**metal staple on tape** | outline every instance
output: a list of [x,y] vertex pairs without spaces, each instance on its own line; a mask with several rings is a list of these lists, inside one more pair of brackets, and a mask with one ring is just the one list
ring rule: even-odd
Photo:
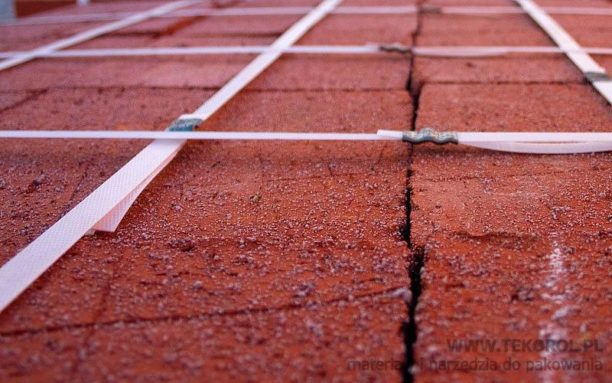
[[604,81],[608,82],[612,80],[608,75],[607,73],[597,72],[584,72],[584,75],[587,80],[591,83],[598,82],[604,82]]
[[180,118],[171,123],[171,124],[166,130],[175,132],[180,131],[192,131],[200,125],[204,120],[197,118],[190,118],[186,119]]

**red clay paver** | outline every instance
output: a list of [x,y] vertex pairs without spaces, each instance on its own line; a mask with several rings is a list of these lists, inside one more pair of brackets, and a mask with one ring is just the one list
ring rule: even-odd
[[[238,143],[190,143],[141,196],[116,233],[84,238],[10,308],[1,317],[4,376],[27,379],[52,375],[61,380],[124,379],[147,373],[150,380],[200,380],[202,376],[216,380],[228,380],[247,375],[254,379],[299,380],[341,377],[352,380],[398,380],[405,350],[402,330],[408,298],[407,249],[400,232],[405,223],[406,148],[403,144],[291,143],[287,145]],[[201,129],[319,131],[373,131],[381,120],[391,129],[409,129],[412,101],[404,88],[409,66],[405,57],[382,55],[362,57],[288,57],[272,67],[257,84],[238,96]],[[56,78],[46,75],[29,84],[25,69],[58,67],[58,61],[39,61],[1,75],[17,89],[51,89],[43,102],[50,103],[70,87],[97,87],[104,94],[90,103],[99,106],[114,92],[155,86],[160,100],[172,100],[171,105],[184,105],[179,96],[169,97],[167,87],[218,87],[248,58],[193,58],[66,60],[60,68],[81,74],[76,78],[58,73]],[[204,37],[209,29],[203,20],[190,26],[147,42],[152,45],[188,43]],[[114,105],[106,105],[91,117],[101,126],[122,126],[116,118],[96,117]],[[383,371],[362,370],[350,362],[387,364]],[[64,126],[76,123],[63,107],[54,120]],[[181,114],[163,105],[150,105],[161,115],[173,118]],[[30,344],[34,361],[24,365],[22,343]],[[342,30],[352,42],[365,39],[357,25],[352,38],[347,30]],[[137,43],[139,38],[127,35],[106,38]],[[49,110],[34,112],[34,121],[42,121]],[[13,109],[9,118],[23,119],[23,110]],[[366,84],[355,88],[356,78],[369,78]],[[82,89],[76,100],[98,89]],[[148,118],[140,126],[163,124]],[[219,38],[235,39],[228,31]],[[126,148],[118,147],[118,153],[126,154]],[[111,151],[107,162],[117,156]]]
[[552,82],[561,83],[583,82],[583,77],[573,64],[563,57],[545,56],[533,56],[512,55],[507,56],[488,58],[438,58],[416,57],[414,63],[414,80],[417,85],[429,82],[438,83],[512,83],[516,82],[533,83],[548,83]]
[[295,55],[290,54],[281,58],[276,65],[274,75],[264,73],[250,85],[248,89],[259,90],[271,90],[288,91],[293,89],[302,90],[380,90],[384,89],[403,90],[410,70],[410,63],[405,57],[393,54],[381,55],[354,55],[346,56],[342,55],[334,56],[309,55],[305,54]]
[[[5,142],[0,155],[0,161],[5,172],[1,175],[0,198],[6,201],[2,206],[2,244],[0,252],[0,262],[4,262],[39,235],[78,202],[86,196],[142,148],[146,143],[142,141],[101,141],[95,142],[75,141],[14,140],[7,146]],[[69,91],[61,90],[50,90],[4,109],[0,123],[1,129],[100,130],[122,130],[163,129],[177,116],[191,110],[212,92],[199,90],[158,90],[151,92],[147,89],[74,89]],[[13,97],[15,93],[2,93],[2,98]]]
[[515,3],[511,0],[427,0],[423,2],[425,5],[440,6],[515,6]]
[[227,37],[232,35],[256,37],[261,36],[280,35],[300,18],[300,15],[258,15],[256,16],[234,16],[212,17],[190,17],[174,18],[154,19],[118,31],[113,34],[118,35],[145,34],[153,35],[168,34],[212,35],[223,36]]
[[[611,303],[604,287],[609,284],[607,255],[612,244],[609,234],[610,158],[607,154],[572,156],[536,156],[504,154],[473,149],[421,147],[414,151],[411,176],[412,198],[412,245],[425,253],[420,302],[416,314],[419,338],[415,346],[417,364],[416,381],[470,381],[475,377],[505,381],[557,381],[565,373],[571,380],[604,381],[611,363],[605,352],[591,350],[570,354],[529,350],[504,349],[502,342],[507,339],[522,341],[549,337],[577,342],[594,339],[601,345],[609,343],[612,337],[607,309]],[[607,131],[612,120],[609,107],[588,85],[520,85],[463,84],[459,85],[425,85],[421,94],[417,127],[434,126],[444,129],[498,131]],[[551,371],[526,371],[542,359],[586,362],[599,361],[605,368],[566,373]],[[502,350],[452,351],[447,343],[467,339],[495,340]],[[510,357],[523,365],[502,375],[490,370],[493,362],[502,365]],[[475,361],[489,364],[467,366],[466,371],[454,371],[452,365],[441,367],[444,361]]]
[[610,37],[612,33],[612,28],[609,21],[610,16],[587,16],[555,15],[554,18],[562,27],[568,31],[577,42],[585,47],[609,47]]
[[[318,27],[302,39],[299,44],[308,45],[357,45],[381,43],[393,43],[397,42],[408,45],[412,44],[412,34],[416,28],[416,18],[413,14],[407,15],[353,15],[339,14],[333,15],[321,21]],[[355,25],[359,25],[359,29],[355,30]],[[393,28],[388,27],[393,24]]]
[[62,24],[44,25],[30,25],[24,26],[0,25],[0,32],[2,35],[0,42],[0,50],[5,51],[17,51],[34,49],[44,45],[49,44],[61,39],[69,37],[77,33],[102,25],[105,22],[85,22],[81,23]]
[[[182,57],[166,56],[162,57],[82,58],[38,60],[27,65],[9,69],[0,75],[3,80],[4,90],[40,90],[61,87],[65,88],[86,87],[102,88],[107,87],[141,87],[184,88],[219,88],[251,60],[253,56],[241,55],[240,56]],[[31,73],[39,73],[39,76],[32,76]]]
[[536,29],[532,28],[532,22],[523,15],[505,15],[501,17],[446,14],[425,14],[421,16],[422,25],[418,41],[419,45],[428,46],[477,46],[484,45],[497,46],[501,45],[520,46],[524,45],[531,46],[545,46],[552,45],[549,39]]
[[[417,338],[414,348],[414,378],[416,382],[497,381],[578,381],[603,382],[610,373],[610,360],[604,348],[612,338],[609,315],[610,219],[610,156],[606,154],[567,156],[538,156],[505,154],[462,147],[424,147],[414,149],[411,168],[411,243],[413,250],[424,257],[420,286],[422,293],[415,313]],[[584,82],[580,73],[564,56],[521,55],[486,59],[414,59],[413,91],[420,91],[416,128],[431,126],[441,130],[476,131],[609,131],[612,121],[610,107],[600,95]],[[511,44],[541,45],[548,38],[525,16],[493,17],[447,24],[455,32],[445,37],[439,15],[426,15],[416,41],[417,45],[439,44]],[[557,18],[583,45],[600,44],[607,31],[595,17],[565,16]],[[578,346],[595,341],[599,347],[572,353],[552,349],[542,350],[524,342],[548,338],[574,342]],[[507,19],[515,19],[524,25],[520,32],[509,37],[494,32],[513,29]],[[549,2],[537,2],[543,5],[598,6],[604,3]],[[555,363],[579,363],[576,370],[554,371]],[[451,343],[481,341],[472,349],[453,349]],[[452,5],[453,1],[431,1],[427,4]],[[517,361],[515,370],[507,368],[507,360]],[[595,57],[603,66],[610,66],[605,58]]]
[[3,111],[13,107],[30,99],[37,96],[38,92],[15,91],[13,92],[4,92],[0,93],[0,110]]
[[[152,203],[150,207],[135,206],[133,212],[138,214],[124,234],[118,233],[110,243],[109,250],[121,248],[127,264],[117,270],[123,276],[117,279],[107,299],[117,299],[117,312],[104,320],[126,319],[142,310],[157,315],[165,313],[189,315],[194,307],[171,294],[165,306],[176,306],[178,311],[166,307],[158,313],[159,297],[145,289],[140,296],[137,286],[158,286],[145,281],[158,275],[157,267],[136,272],[130,270],[149,264],[158,257],[176,256],[174,268],[192,268],[189,264],[180,265],[190,259],[200,265],[219,251],[217,266],[222,270],[236,264],[241,270],[237,280],[228,282],[213,275],[210,284],[220,290],[217,294],[218,304],[209,303],[210,309],[200,306],[197,311],[234,310],[244,307],[260,308],[262,304],[281,306],[290,303],[296,291],[274,287],[274,280],[282,280],[282,275],[267,276],[256,269],[250,284],[262,283],[252,293],[249,288],[240,300],[220,293],[224,286],[244,280],[250,264],[247,258],[241,261],[235,252],[269,246],[266,256],[280,258],[266,267],[279,273],[293,264],[307,263],[315,276],[319,270],[314,255],[329,256],[326,247],[337,248],[339,260],[321,264],[321,271],[337,268],[343,280],[351,281],[355,270],[370,264],[374,268],[389,266],[390,280],[376,278],[369,282],[326,284],[331,291],[318,294],[318,300],[334,299],[349,292],[356,295],[391,286],[398,288],[404,278],[402,257],[394,259],[393,253],[405,251],[405,244],[397,238],[402,225],[403,203],[404,151],[401,146],[380,144],[374,148],[364,145],[331,143],[323,144],[287,144],[287,151],[293,152],[293,161],[284,159],[288,155],[269,144],[270,150],[255,144],[238,143],[232,144],[205,143],[192,145],[165,172],[179,177],[151,185],[152,195],[144,194],[141,198]],[[368,131],[372,123],[383,116],[393,125],[407,124],[409,102],[406,92],[330,93],[309,93],[281,94],[250,93],[237,98],[228,109],[203,127],[208,130],[234,129],[273,130],[309,130],[329,131],[328,126],[342,126],[341,131]],[[174,293],[180,296],[182,291],[188,291],[195,281],[186,275]],[[250,294],[264,291],[270,296],[258,304],[250,304]],[[373,222],[365,222],[356,212],[366,209]],[[373,96],[386,102],[378,106],[368,105]],[[76,250],[87,255],[106,242],[95,241],[94,250]],[[376,190],[398,190],[387,197]],[[317,202],[320,194],[329,198],[329,203]],[[43,318],[49,327],[56,321],[51,318]],[[253,195],[262,197],[261,203],[252,202]],[[359,230],[357,225],[373,225],[366,230]],[[322,217],[316,226],[310,222],[318,216]],[[336,233],[324,224],[335,226],[341,233]],[[227,233],[227,224],[234,228],[235,234]],[[156,217],[166,217],[170,222],[160,222]],[[22,324],[16,322],[11,328],[23,328]],[[182,251],[193,246],[196,253]],[[303,252],[312,253],[311,257],[303,258]],[[279,246],[283,253],[274,255]],[[372,253],[378,253],[380,258],[372,258]],[[396,218],[390,220],[390,209]],[[386,238],[392,239],[380,248]],[[391,251],[391,260],[384,257]],[[325,275],[316,278],[324,282]],[[354,195],[346,190],[356,189]],[[378,239],[367,239],[366,234]],[[37,316],[35,307],[32,320]],[[362,196],[356,193],[363,188]],[[266,228],[276,229],[267,233]],[[341,255],[341,248],[348,253]],[[230,288],[228,294],[235,295]]]
[[[511,155],[457,147],[419,147],[412,155],[402,143],[296,143],[197,142],[188,144],[142,194],[115,233],[90,235],[82,240],[0,316],[0,380],[24,381],[171,380],[286,380],[399,381],[406,355],[402,330],[411,296],[407,266],[414,261],[400,233],[406,224],[405,191],[411,161],[411,250],[425,256],[417,311],[414,378],[418,381],[528,380],[561,381],[559,372],[519,370],[502,376],[486,370],[442,371],[431,363],[449,359],[505,361],[510,356],[522,362],[567,358],[566,354],[525,350],[452,352],[446,341],[466,339],[530,339],[548,337],[610,343],[609,292],[610,160],[609,155],[553,156]],[[524,130],[609,131],[611,111],[565,57],[532,55],[470,59],[415,58],[412,72],[410,57],[384,55],[286,55],[200,128],[206,130],[303,131],[373,131],[377,129],[411,129],[412,100],[405,88],[409,75],[419,102],[417,125],[453,130]],[[254,56],[185,57],[40,60],[0,73],[2,129],[162,129],[177,116],[196,107]],[[0,179],[0,198],[11,203],[2,212],[3,262],[56,220],[137,152],[144,142],[44,143],[17,141],[3,147],[0,165],[10,171]],[[417,32],[416,15],[331,15],[300,40],[299,44],[355,44],[393,42],[422,45],[551,45],[550,41],[526,16],[458,17],[424,14]],[[155,20],[81,45],[76,48],[268,44],[298,17],[191,18]],[[598,21],[559,20],[581,36],[605,36],[606,30]],[[232,6],[299,6],[316,4],[315,0],[255,0]],[[513,5],[512,0],[481,1],[432,0],[427,5]],[[610,370],[571,372],[568,380],[604,381]],[[598,350],[569,356],[584,363],[594,359],[609,367],[609,358]],[[387,0],[376,5],[411,5],[409,0]],[[366,0],[348,0],[342,5],[373,5]],[[554,5],[577,5],[568,1],[545,1]],[[96,9],[118,9],[117,5],[99,4]],[[591,0],[580,5],[597,6],[606,2]]]

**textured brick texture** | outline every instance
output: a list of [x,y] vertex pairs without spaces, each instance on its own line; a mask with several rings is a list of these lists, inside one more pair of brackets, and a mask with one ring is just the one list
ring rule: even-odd
[[[402,143],[289,143],[203,142],[189,144],[142,194],[116,232],[85,237],[0,316],[1,380],[99,381],[104,380],[190,381],[213,380],[302,381],[306,380],[401,381],[405,352],[402,327],[407,317],[409,251],[400,233],[405,225],[405,196],[408,150]],[[234,56],[39,60],[2,73],[2,129],[162,129],[177,116],[195,108],[251,60],[253,56]],[[405,87],[409,72],[409,60],[395,55],[331,57],[287,55],[200,128],[206,130],[369,132],[382,124],[389,129],[410,129],[413,103]],[[2,208],[2,263],[36,237],[142,148],[145,142],[54,142],[20,141],[5,149],[1,161],[10,171],[2,177],[2,197],[10,202]],[[256,44],[269,44],[298,18],[283,16],[257,19],[253,17],[153,20],[86,43],[76,48]],[[373,41],[410,43],[416,20],[413,16],[336,16],[321,22],[300,44],[364,44]],[[388,367],[380,371],[362,370],[350,364],[382,360]],[[355,21],[365,28],[349,28]]]
[[[572,354],[529,349],[473,350],[453,351],[448,342],[470,339],[501,342],[551,338],[578,342],[595,339],[600,348],[612,344],[610,282],[612,163],[610,154],[555,156],[512,155],[456,146],[410,148],[400,142],[303,142],[263,143],[258,142],[190,142],[140,196],[115,233],[99,233],[83,238],[0,316],[0,381],[385,381],[605,382],[611,371],[609,353],[595,348]],[[286,54],[199,128],[203,130],[233,130],[315,132],[373,132],[377,129],[408,130],[427,126],[456,131],[611,131],[612,113],[608,104],[587,84],[572,63],[561,55],[519,55],[490,58],[429,58],[395,55],[308,55]],[[180,114],[194,110],[249,62],[255,55],[62,59],[40,59],[0,73],[0,129],[162,130]],[[0,143],[0,265],[9,259],[72,208],[146,145],[145,141],[6,141]],[[409,45],[553,45],[526,15],[458,16],[427,13],[407,15],[329,15],[297,42],[303,45],[353,45],[397,42]],[[151,20],[81,44],[74,48],[151,47],[214,45],[267,45],[283,33],[299,16],[162,18]],[[30,49],[101,23],[77,23],[68,25],[1,27],[1,50]],[[606,46],[610,40],[608,16],[554,16],[584,46]],[[162,3],[117,1],[53,10],[48,15],[144,10]],[[256,0],[240,2],[212,2],[190,7],[313,6],[317,0]],[[527,363],[544,360],[589,363],[594,367],[571,371],[527,370]],[[418,4],[437,6],[515,6],[511,0],[428,0]],[[541,5],[611,7],[605,0],[539,0]],[[416,5],[412,0],[345,0],[342,5]],[[502,373],[491,370],[493,363],[502,366],[509,357],[522,363],[520,368]],[[452,362],[487,362],[456,370]],[[602,66],[612,69],[611,59],[595,57]]]

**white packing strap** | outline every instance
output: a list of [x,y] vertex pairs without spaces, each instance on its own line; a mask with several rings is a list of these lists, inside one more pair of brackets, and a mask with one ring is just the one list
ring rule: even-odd
[[492,150],[519,153],[544,154],[568,154],[612,151],[612,132],[606,132],[437,132],[427,129],[415,132],[408,132],[384,130],[378,130],[377,134],[390,138],[406,140],[405,133],[412,133],[411,138],[407,141],[426,142],[433,142],[437,139],[449,143],[454,143]]
[[[156,16],[162,18],[193,17],[255,16],[296,15],[303,15],[310,11],[311,7],[288,6],[284,7],[236,7],[221,9],[183,9]],[[115,20],[133,15],[131,12],[109,12],[105,13],[54,15],[32,16],[22,19],[0,22],[0,26],[57,24]],[[424,7],[422,11],[454,15],[490,16],[509,14],[519,14],[523,12],[513,7],[497,6],[445,6],[439,7]],[[413,6],[344,6],[336,8],[332,13],[336,14],[357,15],[384,15],[413,14],[417,12],[417,7]],[[612,7],[566,7],[552,6],[543,8],[551,14],[600,16],[612,16]]]
[[[284,7],[247,7],[184,9],[177,10],[155,16],[161,18],[197,17],[262,16],[305,15],[313,9],[312,7],[294,6],[288,6]],[[108,12],[106,13],[32,16],[22,19],[0,22],[0,26],[17,26],[55,24],[88,22],[95,21],[109,21],[131,16],[135,14],[131,12]],[[352,15],[390,15],[413,14],[417,13],[417,7],[413,6],[345,6],[334,9],[331,13],[335,14]]]
[[[377,45],[364,45],[362,46],[297,46],[280,49],[275,49],[268,46],[208,46],[186,47],[164,47],[142,48],[123,48],[101,49],[74,49],[47,53],[39,56],[41,57],[57,58],[92,57],[116,57],[149,56],[223,55],[232,54],[258,54],[268,52],[282,53],[325,54],[341,54],[380,53],[381,51]],[[0,57],[10,57],[21,54],[23,52],[0,52]]]
[[100,36],[149,19],[177,9],[183,7],[194,4],[199,3],[199,0],[183,0],[162,5],[155,8],[132,15],[124,19],[81,32],[69,37],[32,50],[0,62],[0,71],[10,68],[29,61],[48,53],[60,50],[89,40]]
[[569,33],[565,30],[540,7],[533,0],[515,0],[521,7],[548,35],[561,49],[565,51],[567,56],[582,72],[604,98],[612,105],[612,89],[611,80],[608,76],[604,68],[594,61],[572,37]]
[[176,141],[166,140],[156,142],[142,151],[87,197],[24,249],[6,263],[0,269],[0,311],[7,307],[10,303],[78,241],[83,236],[99,224],[101,228],[111,228],[116,226],[113,214],[119,214],[131,205],[132,191],[141,190],[151,174],[159,172],[161,166],[174,157],[180,148]]
[[[95,49],[74,49],[42,53],[37,57],[60,58],[121,57],[156,56],[218,55],[243,54],[257,54],[267,52],[275,52],[291,54],[377,54],[389,52],[399,52],[428,57],[486,57],[513,54],[562,54],[570,52],[585,53],[600,55],[612,55],[612,48],[598,47],[589,47],[573,51],[551,46],[428,46],[412,47],[394,44],[340,45],[293,46],[283,49],[274,49],[267,46],[211,46],[177,47],[127,48]],[[0,52],[0,57],[12,57],[21,55],[26,52]]]
[[604,142],[598,142],[581,142],[559,143],[541,143],[519,142],[479,142],[473,143],[459,142],[467,145],[490,150],[507,152],[531,154],[569,154],[590,153],[612,151],[612,141]]
[[[521,14],[524,12],[514,7],[502,6],[444,6],[439,8],[433,7],[434,11],[439,9],[439,12],[443,14],[476,16],[485,15]],[[551,14],[572,15],[605,16],[612,16],[612,7],[572,7],[568,6],[564,7],[558,6],[551,6],[542,8]]]
[[[272,132],[250,131],[111,131],[86,130],[0,130],[0,139],[137,139],[160,140],[302,140],[325,141],[359,141],[402,140],[404,132],[392,130],[379,130],[375,133],[304,132]],[[587,142],[612,143],[612,133],[608,132],[450,132],[455,135],[460,143],[469,145],[508,142],[533,143],[568,143]],[[436,134],[444,134],[444,131]]]
[[[167,165],[187,141],[182,140],[155,140],[63,217],[0,268],[0,312],[3,310],[83,236],[92,230],[114,230],[139,194],[155,176]],[[192,126],[208,118],[281,56],[280,52],[265,52],[254,59],[200,107],[190,115],[181,117],[172,126],[180,126],[182,122]],[[283,49],[292,45],[339,4],[342,0],[325,0],[281,35],[271,46],[276,49]]]
[[[456,137],[460,143],[464,144],[502,142],[548,143],[565,143],[589,141],[612,142],[612,132],[438,132],[432,131],[431,135],[437,135],[450,134]],[[388,137],[398,139],[402,139],[405,132],[393,130],[381,130],[377,130],[377,134]]]
[[[404,140],[404,132],[400,131],[379,130],[376,134],[367,133],[287,132],[218,131],[78,131],[0,130],[0,139],[144,139],[167,140],[280,140],[294,141],[298,140],[321,141],[365,141]],[[567,154],[600,152],[612,150],[612,133],[600,132],[450,132],[456,139],[456,143],[491,150],[521,153],[546,154]],[[144,181],[116,210],[113,214],[109,215],[95,226],[95,230],[114,231],[131,204],[157,172]],[[167,162],[159,166],[157,173]],[[446,132],[435,133],[439,135]]]
[[0,138],[29,139],[144,139],[175,140],[301,140],[324,141],[367,141],[390,140],[395,138],[386,137],[373,133],[299,132],[265,132],[243,131],[102,131],[42,130],[0,130]]
[[612,142],[612,133],[608,132],[457,132],[460,143],[475,143],[498,142],[516,142],[560,143],[590,141],[603,141]]
[[[558,47],[542,46],[433,46],[429,47],[425,46],[411,48],[411,53],[417,56],[440,57],[484,57],[505,55],[512,54],[562,54],[573,51],[569,50],[565,50]],[[585,52],[598,55],[612,55],[612,48],[602,47],[588,47],[573,52]]]

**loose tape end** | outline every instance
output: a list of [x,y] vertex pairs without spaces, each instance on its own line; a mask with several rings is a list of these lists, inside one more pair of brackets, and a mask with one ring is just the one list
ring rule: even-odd
[[[174,157],[176,154],[175,152],[156,168],[154,172],[131,192],[119,203],[110,211],[99,220],[90,230],[87,234],[92,234],[97,231],[108,232],[114,232],[138,197],[148,185]],[[186,115],[187,117],[182,116],[170,124],[166,131],[193,131],[203,120]]]

